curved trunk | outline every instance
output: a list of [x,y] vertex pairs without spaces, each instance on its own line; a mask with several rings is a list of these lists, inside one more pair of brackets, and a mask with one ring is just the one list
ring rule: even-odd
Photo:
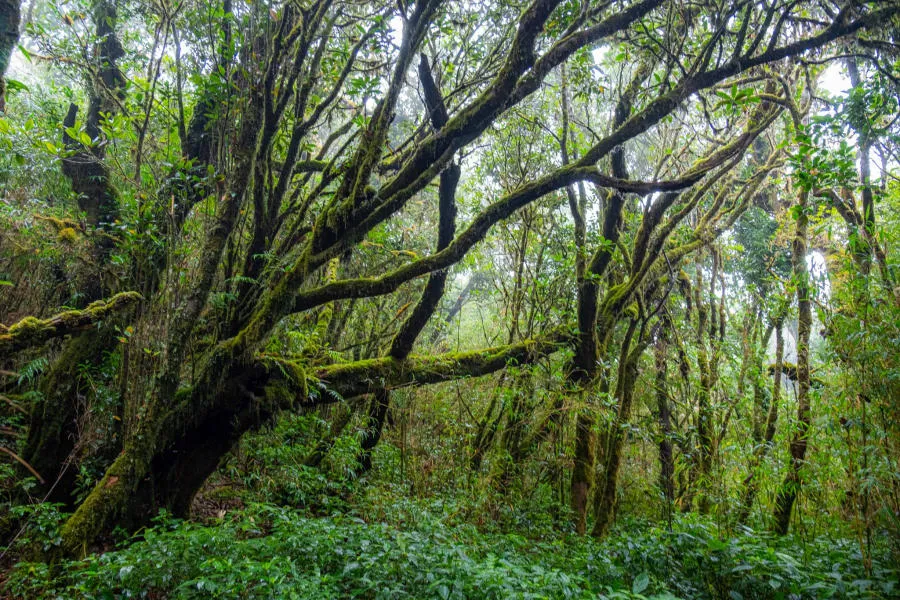
[[253,369],[241,369],[238,374],[217,385],[202,380],[195,388],[178,393],[167,410],[163,402],[155,405],[156,413],[148,412],[124,445],[123,450],[107,469],[104,476],[64,525],[61,531],[63,551],[71,555],[79,555],[118,525],[133,530],[144,524],[163,507],[179,517],[188,513],[193,497],[224,456],[243,434],[269,421],[278,411],[290,407],[296,394],[282,382],[275,382]]

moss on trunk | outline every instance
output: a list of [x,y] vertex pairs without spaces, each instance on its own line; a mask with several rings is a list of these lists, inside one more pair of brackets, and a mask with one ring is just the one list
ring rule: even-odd
[[9,64],[11,55],[18,41],[19,34],[20,6],[19,0],[0,0],[0,113],[5,112],[6,81],[4,76]]

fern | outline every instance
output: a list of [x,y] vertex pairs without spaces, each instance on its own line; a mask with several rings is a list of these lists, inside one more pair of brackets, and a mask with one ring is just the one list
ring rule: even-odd
[[24,383],[32,383],[37,376],[44,372],[49,364],[49,361],[44,357],[39,357],[25,364],[19,371],[18,384],[21,385]]

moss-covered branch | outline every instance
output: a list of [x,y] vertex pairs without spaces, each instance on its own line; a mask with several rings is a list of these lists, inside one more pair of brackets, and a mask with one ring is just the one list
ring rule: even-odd
[[293,400],[305,405],[321,404],[363,395],[382,388],[392,389],[410,386],[425,385],[469,377],[477,377],[496,372],[510,365],[527,364],[553,353],[568,341],[567,329],[560,327],[537,339],[531,339],[508,345],[457,353],[448,353],[430,356],[411,355],[404,359],[387,357],[330,365],[318,369],[311,375],[335,395],[325,397],[307,385],[305,373],[296,364],[267,357],[260,359],[259,366],[269,372],[268,385],[286,384],[293,394]]
[[122,292],[106,300],[96,301],[84,309],[64,311],[47,319],[39,319],[35,317],[27,317],[8,327],[0,324],[0,352],[16,352],[31,347],[37,346],[51,339],[73,334],[88,328],[109,315],[121,311],[143,298],[136,292]]

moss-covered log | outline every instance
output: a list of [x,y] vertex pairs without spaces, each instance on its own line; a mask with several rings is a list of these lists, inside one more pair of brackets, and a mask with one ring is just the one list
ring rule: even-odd
[[12,353],[40,345],[52,339],[79,333],[93,326],[103,319],[115,313],[120,312],[138,302],[141,298],[140,294],[133,292],[122,292],[106,300],[100,300],[92,303],[84,309],[65,311],[46,319],[39,319],[35,317],[27,317],[8,327],[0,324],[0,352]]

